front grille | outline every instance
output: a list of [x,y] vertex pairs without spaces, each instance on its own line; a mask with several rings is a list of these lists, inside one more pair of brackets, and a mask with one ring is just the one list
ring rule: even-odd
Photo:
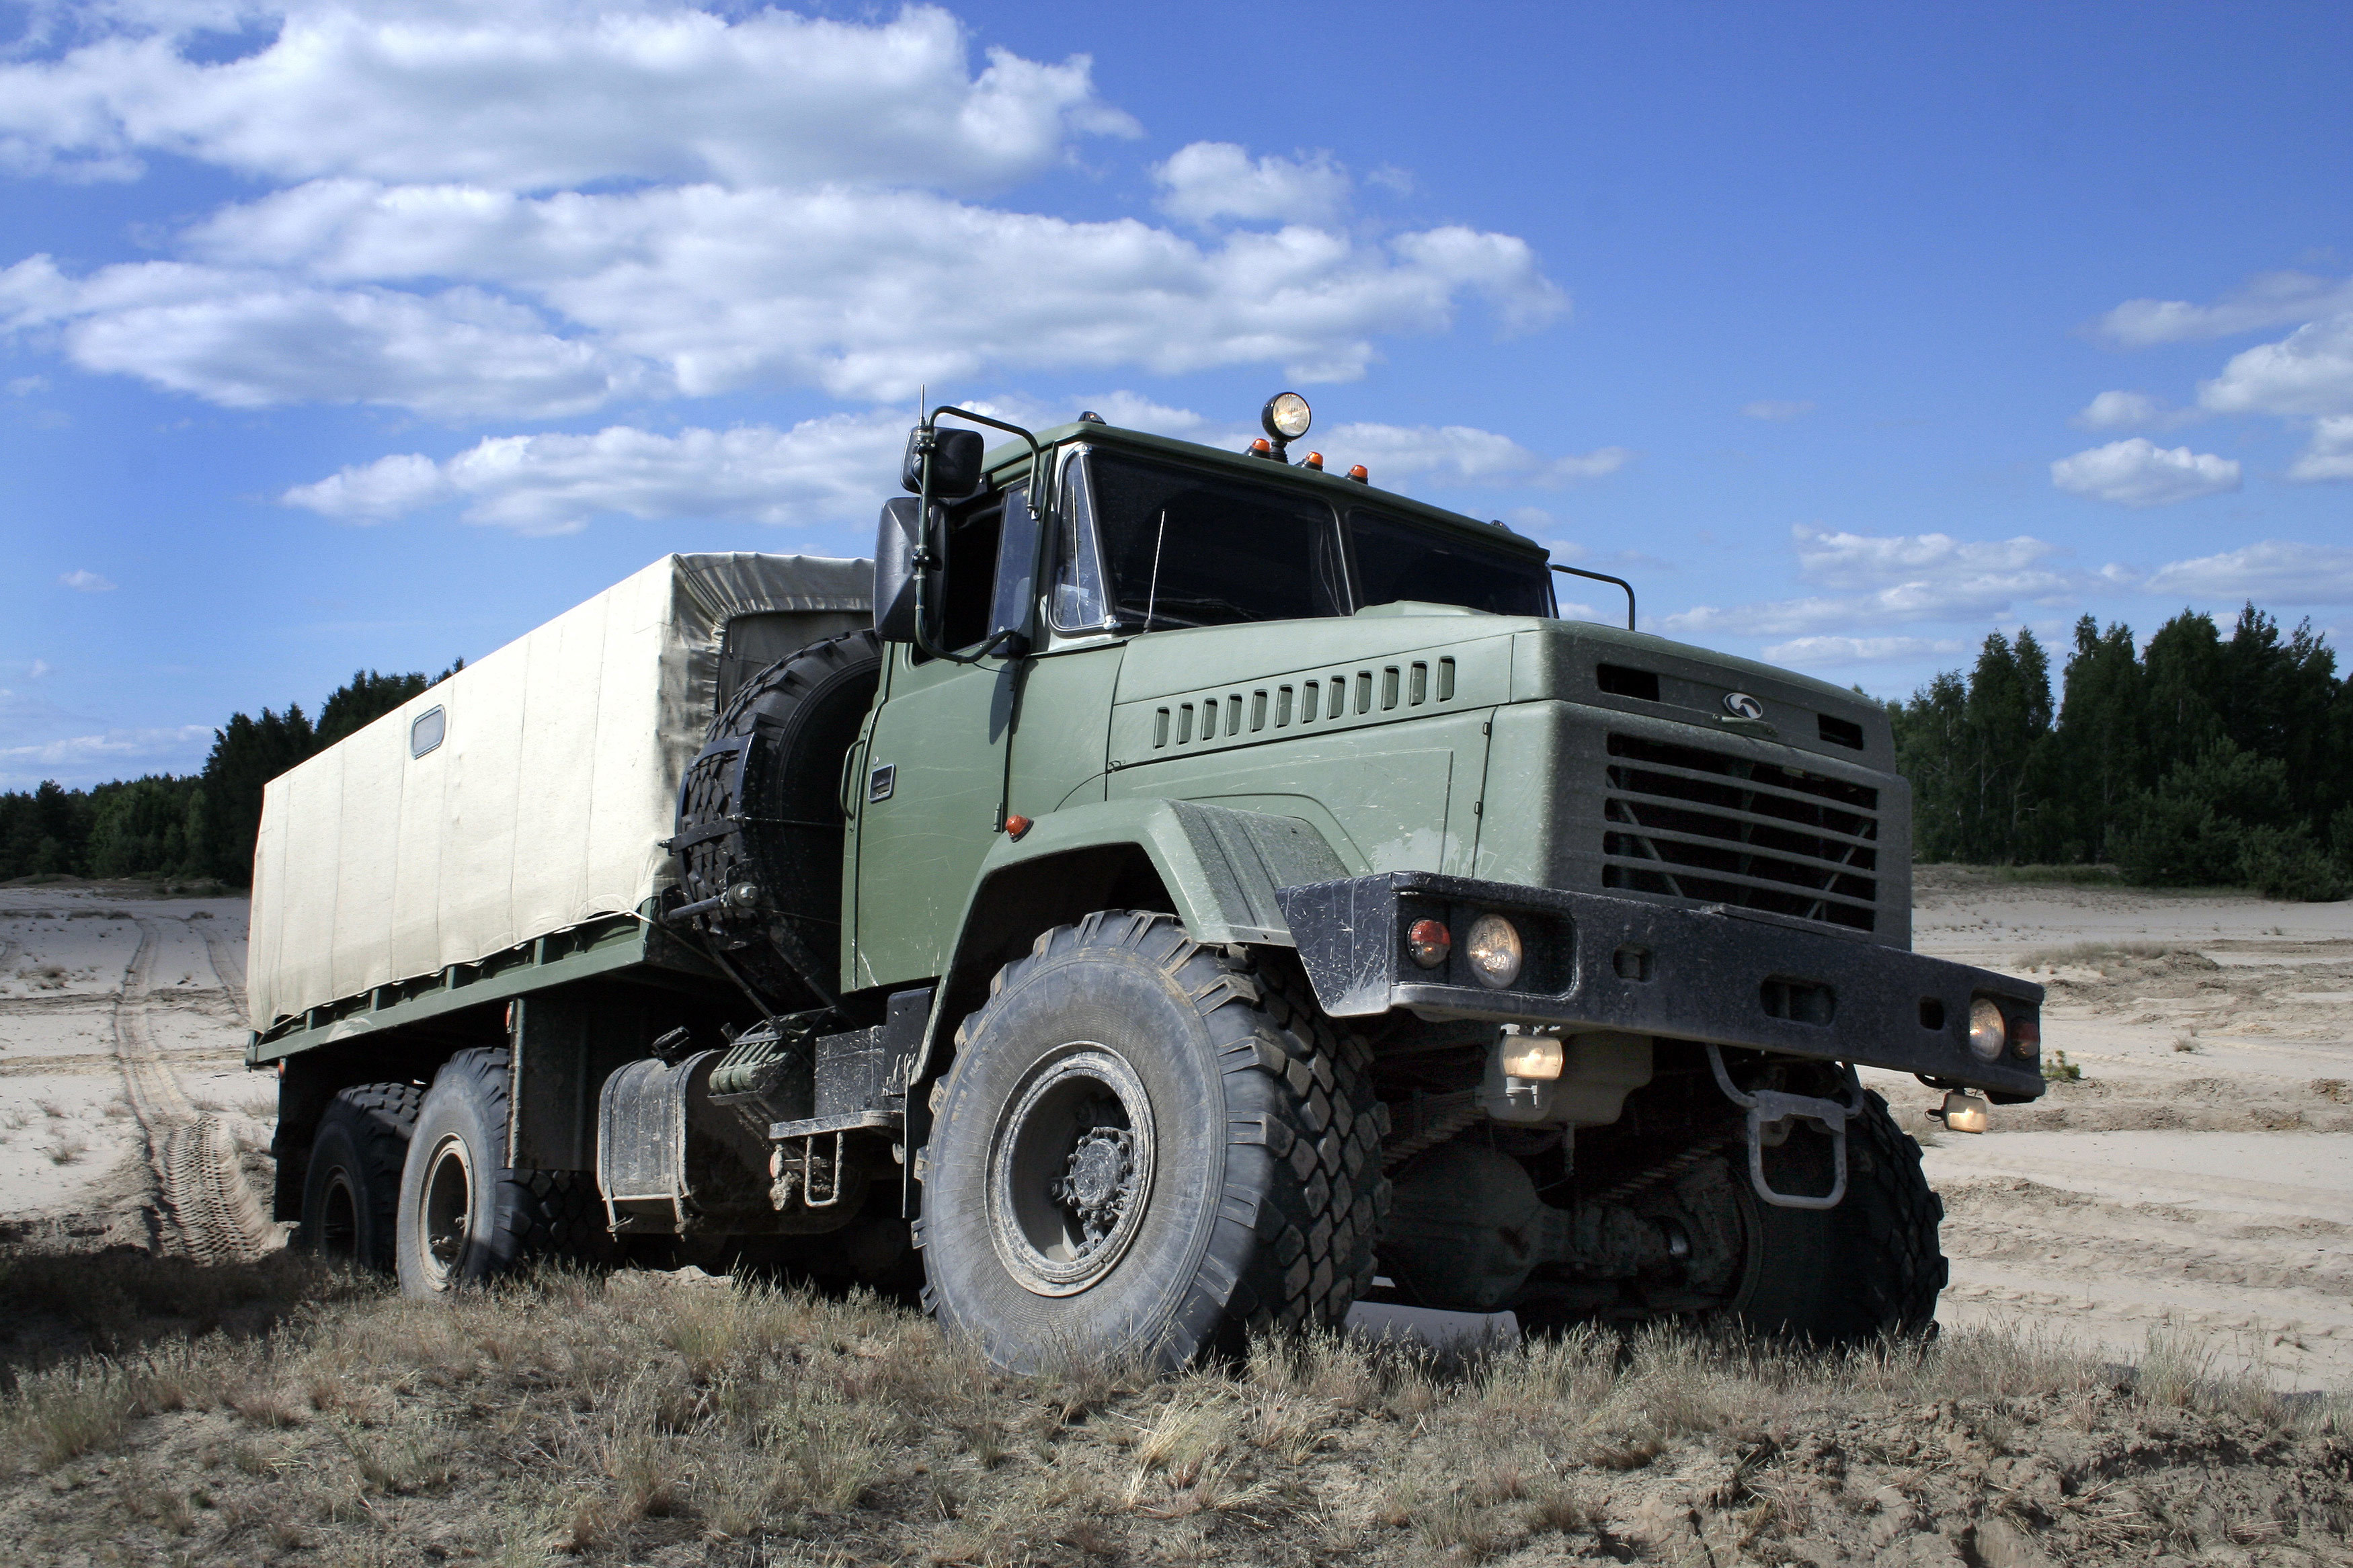
[[1608,738],[1603,883],[1608,888],[1766,910],[1866,931],[1876,928],[1878,791],[1867,785],[1703,749],[1612,733]]

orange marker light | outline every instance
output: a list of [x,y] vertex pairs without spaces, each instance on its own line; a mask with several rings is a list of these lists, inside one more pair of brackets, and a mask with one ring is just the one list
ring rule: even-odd
[[1032,826],[1032,819],[1018,814],[1008,815],[1005,823],[1005,830],[1009,837],[1017,840],[1023,837]]
[[1266,437],[1254,438],[1249,449],[1252,455],[1263,457],[1271,456],[1272,449],[1270,442]]
[[1318,471],[1323,471],[1324,463],[1323,455],[1319,452],[1310,452],[1305,460],[1305,468]]
[[1369,478],[1367,469],[1362,465],[1356,465],[1348,469],[1347,478],[1358,483],[1368,483]]

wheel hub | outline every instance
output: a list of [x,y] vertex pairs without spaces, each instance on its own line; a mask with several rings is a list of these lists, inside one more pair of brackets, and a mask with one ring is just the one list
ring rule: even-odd
[[1002,1117],[992,1144],[988,1176],[990,1232],[999,1261],[1021,1287],[1043,1297],[1071,1296],[1090,1289],[1112,1272],[1143,1225],[1152,1189],[1154,1123],[1150,1102],[1134,1068],[1115,1052],[1092,1042],[1071,1042],[1050,1054],[1035,1067]]

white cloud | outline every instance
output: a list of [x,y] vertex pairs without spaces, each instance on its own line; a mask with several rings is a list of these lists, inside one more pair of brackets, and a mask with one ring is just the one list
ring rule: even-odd
[[1814,411],[1816,404],[1810,400],[1757,400],[1743,405],[1738,412],[1744,416],[1769,422],[1784,422],[1796,419]]
[[[1237,233],[1205,246],[1134,220],[1087,223],[993,210],[921,193],[848,189],[727,191],[712,186],[532,199],[466,187],[385,188],[341,180],[305,186],[219,213],[189,237],[206,261],[119,264],[75,279],[39,256],[0,273],[0,320],[19,331],[53,327],[77,362],[241,407],[289,402],[381,402],[445,417],[546,416],[588,410],[618,395],[709,395],[776,384],[815,384],[839,397],[890,398],[1007,370],[1137,366],[1160,374],[1271,361],[1299,383],[1353,379],[1375,359],[1377,335],[1447,330],[1465,299],[1482,299],[1507,329],[1540,326],[1565,307],[1524,240],[1461,228],[1406,234],[1383,244],[1303,227]],[[443,286],[428,295],[394,286],[429,279]]]
[[1461,484],[1496,487],[1549,487],[1608,476],[1630,463],[1637,454],[1627,448],[1609,446],[1585,454],[1547,458],[1502,435],[1469,426],[1409,426],[1358,423],[1339,426],[1314,436],[1310,443],[1330,455],[1330,467],[1343,471],[1352,464],[1364,464],[1380,484],[1397,477],[1427,479],[1440,485]]
[[439,464],[422,455],[390,456],[285,491],[280,500],[348,522],[381,523],[445,501],[463,501],[466,520],[534,535],[574,531],[595,514],[618,512],[643,520],[732,517],[772,523],[847,521],[870,516],[888,489],[910,417],[906,409],[813,418],[786,430],[756,426],[723,431],[691,428],[670,436],[619,426],[593,434],[494,437]]
[[29,678],[37,679],[43,678],[53,672],[54,667],[44,659],[37,658],[30,662],[27,671]]
[[12,378],[6,384],[6,393],[12,396],[27,396],[46,389],[48,384],[45,377],[37,374]]
[[2284,416],[2317,416],[2353,413],[2353,310],[2330,318],[2308,322],[2281,342],[2248,349],[2231,359],[2219,377],[2200,384],[2200,403],[2210,410],[2229,413],[2251,412]]
[[1966,651],[1968,646],[1964,640],[1900,637],[1859,637],[1841,636],[1815,636],[1802,637],[1767,647],[1763,651],[1767,660],[1793,667],[1838,668],[1851,665],[1932,657],[1947,657]]
[[78,569],[62,574],[59,580],[63,584],[79,592],[98,593],[112,591],[118,586],[114,582],[96,573],[84,569]]
[[281,181],[348,174],[394,182],[463,181],[505,189],[548,189],[601,180],[769,184],[856,179],[968,190],[999,186],[1057,163],[1079,135],[1136,135],[1134,121],[1095,97],[1087,56],[1047,65],[994,48],[976,77],[964,26],[943,8],[916,5],[871,26],[762,9],[732,21],[681,5],[586,10],[565,6],[355,8],[326,4],[285,6],[273,42],[246,58],[213,64],[192,58],[179,29],[221,19],[167,18],[164,31],[116,27],[57,59],[0,66],[0,164],[79,178],[134,178],[146,153],[164,153]]
[[[721,431],[691,427],[671,436],[618,425],[592,435],[549,434],[491,437],[444,461],[416,453],[387,456],[285,490],[280,501],[354,525],[388,522],[443,503],[462,503],[465,520],[536,535],[574,531],[594,515],[617,512],[644,520],[729,517],[778,524],[865,520],[888,490],[909,420],[908,409],[887,407],[809,419],[784,431],[762,425]],[[1353,425],[1314,438],[1355,461],[1370,461],[1383,480],[1422,476],[1433,484],[1542,485],[1608,472],[1621,459],[1614,452],[1547,459],[1499,435],[1461,426],[1440,429]],[[1253,426],[1219,420],[1115,390],[1052,409],[1021,396],[976,404],[976,409],[1038,428],[1065,422],[1082,405],[1114,424],[1237,450],[1258,433]]]
[[1860,629],[1916,623],[1971,619],[2008,613],[2017,602],[2053,603],[2081,592],[2088,579],[2049,564],[2058,547],[2023,535],[2005,541],[1965,542],[1939,533],[1907,536],[1871,536],[1799,526],[1791,531],[1803,579],[1848,592],[1725,607],[1702,605],[1665,617],[1662,626],[1679,633],[1770,637],[1800,639],[1783,647],[1824,636],[1852,637]]
[[50,778],[71,786],[155,770],[187,772],[201,764],[214,737],[214,729],[204,724],[169,727],[107,730],[26,744],[0,745],[0,789],[25,789]]
[[2320,418],[2315,422],[2314,433],[2307,448],[2287,471],[2289,479],[2306,481],[2353,479],[2353,415],[2338,415]]
[[2081,452],[2051,464],[2052,483],[2062,490],[2134,507],[2166,505],[2241,488],[2241,464],[2213,454],[2194,454],[2186,447],[2165,450],[2144,437],[2135,437]]
[[2353,279],[2333,279],[2303,273],[2283,271],[2261,276],[2216,304],[2203,306],[2182,300],[2133,300],[2119,305],[2102,318],[2095,331],[2121,347],[2141,347],[2195,339],[2207,339],[2314,320],[2319,316],[2353,310]]
[[2103,391],[2070,421],[2078,427],[2094,430],[2136,429],[2165,429],[2197,421],[2201,416],[2199,410],[2174,408],[2162,399],[2138,391]]
[[2219,554],[2168,563],[2141,584],[2143,591],[2157,595],[2217,600],[2258,600],[2298,605],[2353,604],[2353,548],[2283,541],[2267,541]]
[[1198,142],[1184,147],[1151,172],[1163,191],[1159,206],[1179,221],[1204,226],[1222,217],[1327,226],[1337,222],[1346,212],[1352,185],[1345,170],[1325,152],[1290,159],[1270,154],[1252,161],[1245,148],[1232,142]]

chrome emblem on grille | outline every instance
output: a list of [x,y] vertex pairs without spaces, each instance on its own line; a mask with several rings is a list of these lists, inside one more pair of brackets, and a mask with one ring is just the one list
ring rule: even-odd
[[1747,693],[1736,691],[1726,694],[1723,700],[1725,708],[1735,717],[1745,720],[1762,720],[1765,716],[1765,708],[1760,700]]

